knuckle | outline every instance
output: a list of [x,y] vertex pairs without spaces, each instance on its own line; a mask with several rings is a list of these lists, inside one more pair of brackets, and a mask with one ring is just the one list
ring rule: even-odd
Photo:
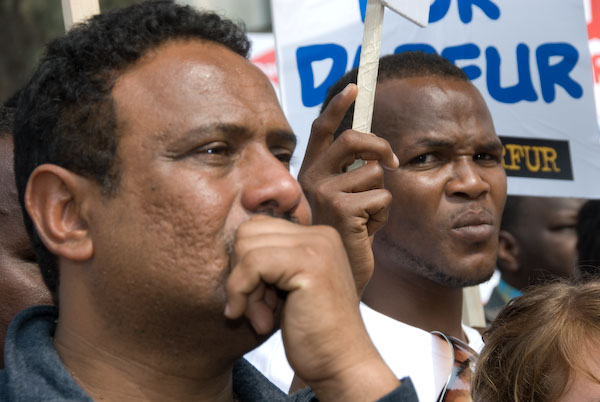
[[383,177],[384,171],[384,170],[380,163],[370,163],[366,165],[368,166],[370,170],[372,175],[377,176],[377,178]]
[[341,146],[346,147],[350,147],[354,146],[357,140],[357,135],[360,134],[352,130],[345,130],[335,141]]
[[329,202],[330,198],[329,183],[325,181],[318,184],[314,186],[313,190],[310,195],[317,203],[319,205],[325,204]]
[[240,263],[241,268],[247,271],[253,268],[253,267],[260,266],[261,262],[263,258],[261,255],[260,250],[250,249],[245,252],[241,257],[241,265]]
[[330,199],[332,200],[330,201],[333,211],[335,212],[344,210],[347,206],[346,197],[344,197],[344,194],[339,194]]
[[242,241],[242,240],[250,235],[252,230],[250,221],[245,221],[238,226],[235,236],[236,236],[236,243]]
[[387,189],[383,189],[381,190],[382,194],[381,196],[382,198],[382,202],[387,206],[391,205],[392,199],[392,195]]
[[326,196],[329,192],[329,183],[326,181],[322,181],[313,186],[315,194],[321,197],[322,197]]
[[313,121],[313,123],[311,129],[311,133],[318,133],[327,132],[331,131],[330,126],[323,116],[323,114]]

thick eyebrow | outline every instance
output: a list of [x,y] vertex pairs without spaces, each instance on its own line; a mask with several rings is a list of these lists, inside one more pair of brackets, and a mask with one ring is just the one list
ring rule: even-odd
[[[413,143],[406,147],[407,150],[422,148],[426,148],[441,149],[450,148],[454,146],[454,142],[443,138],[420,138]],[[495,139],[486,142],[476,147],[477,151],[490,152],[501,152],[503,146],[499,139]]]
[[[266,139],[268,144],[275,143],[295,147],[297,142],[297,137],[292,131],[285,129],[272,129],[267,132]],[[253,133],[246,127],[235,124],[223,123],[218,123],[212,127],[226,134],[244,137],[250,137]]]
[[420,148],[451,148],[454,144],[453,142],[446,139],[440,138],[419,138],[419,139],[407,146],[405,149],[409,150]]
[[495,140],[491,140],[486,142],[477,148],[480,150],[486,152],[502,152],[503,146],[500,140],[496,138]]
[[[223,134],[229,139],[237,141],[242,141],[252,137],[253,132],[244,126],[232,123],[210,123],[195,127],[173,142],[169,148],[172,149],[177,149],[180,145],[184,145],[195,138],[200,138],[209,133],[213,133],[218,132]],[[269,145],[273,143],[283,146],[288,146],[295,149],[297,138],[294,133],[286,129],[274,129],[267,132],[266,136],[266,140]]]
[[195,135],[195,134],[202,135],[208,133],[220,132],[224,134],[228,137],[234,138],[233,137],[242,139],[245,138],[250,137],[251,133],[246,127],[240,125],[229,123],[212,123],[199,126],[190,131],[188,134]]
[[267,143],[270,144],[276,143],[277,144],[295,149],[297,142],[297,137],[292,131],[283,129],[276,129],[268,132],[267,135]]

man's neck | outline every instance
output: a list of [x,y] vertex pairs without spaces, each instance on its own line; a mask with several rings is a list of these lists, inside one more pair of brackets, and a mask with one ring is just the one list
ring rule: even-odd
[[436,330],[463,340],[467,342],[466,336],[462,328],[462,288],[451,288],[443,286],[398,267],[392,270],[376,266],[373,276],[363,294],[363,300],[368,306],[381,313],[402,322],[429,332]]
[[224,401],[231,402],[233,398],[232,373],[234,362],[257,343],[250,333],[244,332],[246,327],[229,328],[224,317],[219,321],[219,313],[211,310],[201,311],[192,307],[178,310],[169,306],[171,314],[152,309],[152,305],[132,306],[128,309],[99,297],[85,287],[76,284],[88,281],[75,276],[79,271],[65,270],[61,268],[61,281],[60,300],[69,300],[59,304],[59,318],[54,336],[54,344],[62,361],[77,383],[96,400],[113,401]]
[[191,370],[183,361],[189,361],[189,356],[180,356],[181,362],[179,367],[172,361],[164,361],[164,365],[152,364],[152,351],[148,350],[148,356],[138,359],[130,354],[116,353],[109,344],[86,340],[78,333],[63,325],[59,322],[54,339],[55,347],[65,366],[75,380],[94,400],[113,401],[142,401],[146,402],[163,401],[224,401],[231,402],[233,398],[232,383],[232,369],[211,372],[201,364],[197,365],[198,370]]

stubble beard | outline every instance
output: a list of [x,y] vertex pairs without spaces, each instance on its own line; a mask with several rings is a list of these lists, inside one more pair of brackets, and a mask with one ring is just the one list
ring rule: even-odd
[[378,240],[383,251],[398,269],[407,269],[411,272],[427,279],[439,285],[451,288],[463,288],[477,285],[490,279],[493,274],[494,270],[492,269],[484,276],[477,278],[467,278],[447,273],[445,268],[428,261],[424,260],[413,253],[407,248],[398,243],[391,240],[383,234]]

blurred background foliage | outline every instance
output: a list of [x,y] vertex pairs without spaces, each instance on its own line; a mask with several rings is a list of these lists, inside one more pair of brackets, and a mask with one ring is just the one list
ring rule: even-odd
[[[0,0],[0,102],[4,103],[12,94],[25,85],[36,66],[46,43],[64,33],[61,0]],[[138,2],[141,0],[100,0],[101,11]]]
[[[61,0],[0,0],[0,104],[2,104],[19,89],[25,85],[34,70],[41,55],[45,44],[64,33]],[[244,20],[249,30],[256,31],[267,31],[271,29],[270,21],[269,0],[180,0],[181,3],[193,4],[203,8],[215,9],[232,18]],[[115,8],[137,3],[143,0],[100,0],[100,7],[102,12]]]

